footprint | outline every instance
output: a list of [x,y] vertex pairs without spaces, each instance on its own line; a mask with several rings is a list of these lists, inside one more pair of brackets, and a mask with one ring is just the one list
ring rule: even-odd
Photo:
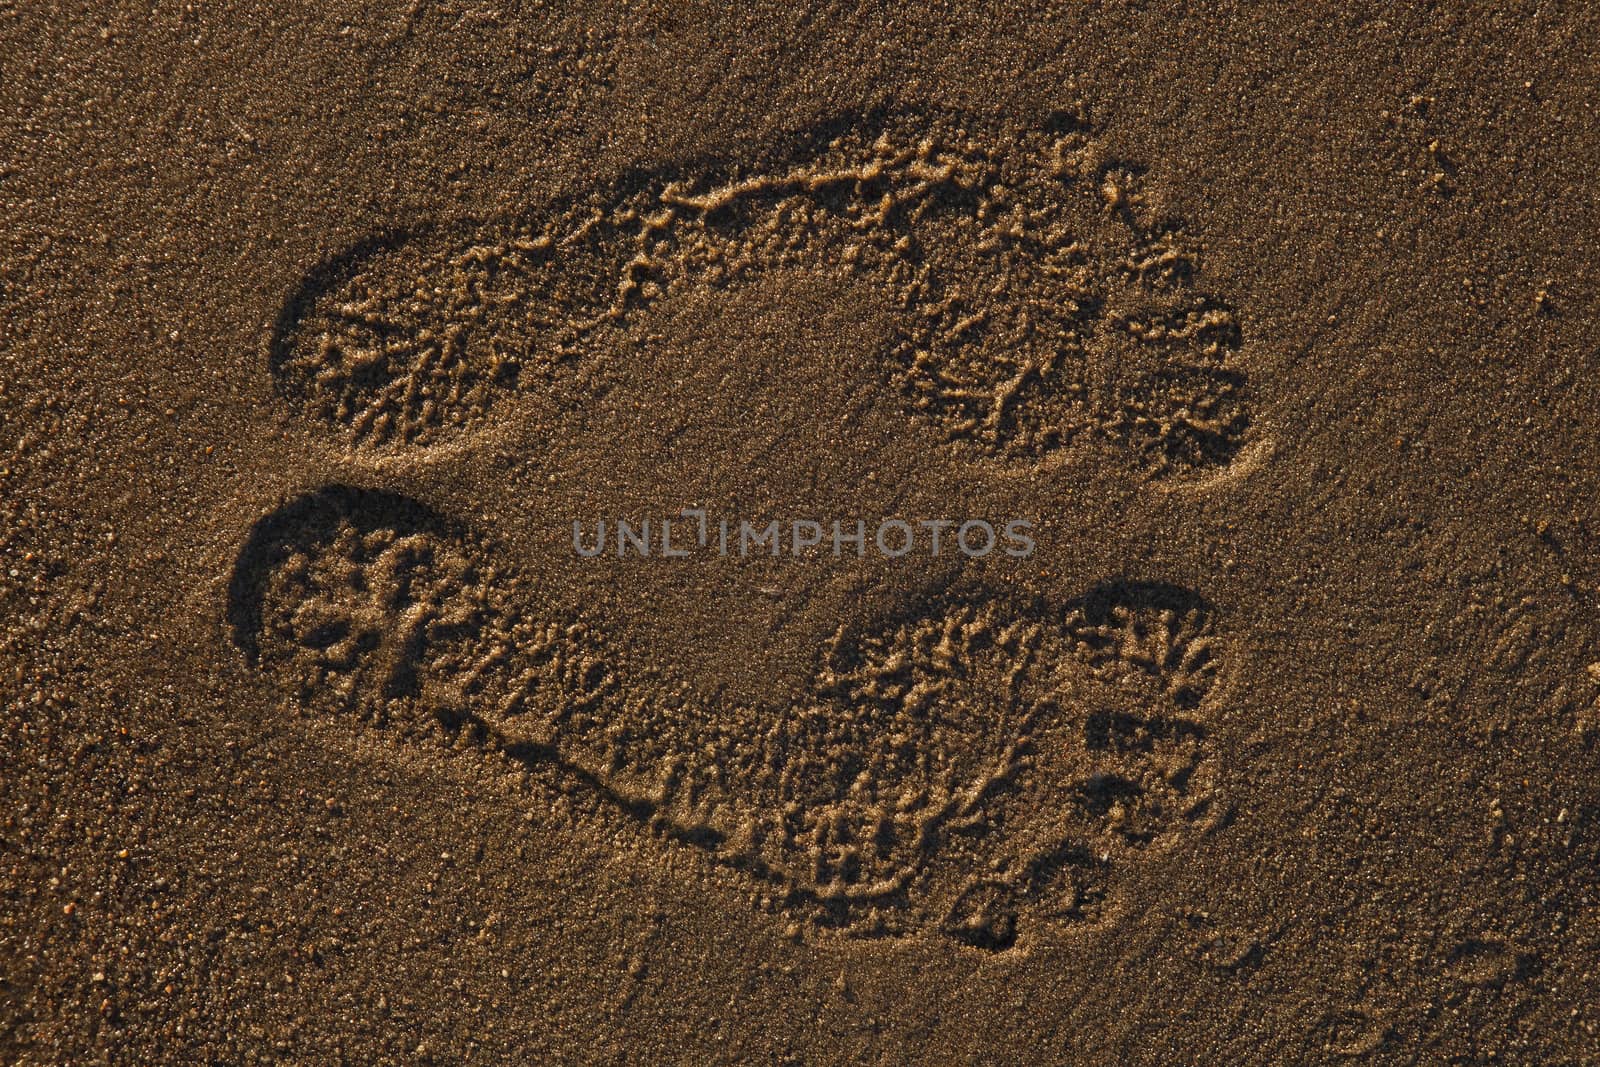
[[910,417],[928,420],[976,456],[1024,463],[1097,441],[1152,478],[1216,470],[1232,462],[1251,439],[1251,400],[1238,315],[1228,302],[1198,285],[1198,250],[1179,224],[1158,211],[1143,168],[1109,159],[1090,125],[1079,115],[1054,114],[1031,128],[952,112],[898,110],[831,123],[752,164],[704,162],[638,177],[527,217],[378,236],[313,270],[285,304],[268,346],[275,389],[299,414],[359,448],[426,445],[476,425],[508,395],[540,388],[570,363],[605,360],[626,328],[660,301],[736,286],[776,268],[845,273],[869,281],[897,312],[893,335],[873,357]]
[[548,605],[511,569],[494,566],[495,546],[407,497],[336,485],[291,501],[258,521],[237,558],[227,609],[235,642],[250,662],[305,711],[383,730],[405,752],[441,736],[467,741],[482,759],[553,763],[601,795],[618,811],[748,877],[756,894],[794,919],[864,937],[938,930],[977,948],[1004,950],[1035,927],[1081,923],[1102,913],[1125,866],[1201,818],[1208,801],[1208,744],[1199,716],[1214,703],[1221,656],[1209,606],[1189,591],[1166,585],[1107,585],[1062,606],[983,591],[933,596],[874,626],[840,630],[819,654],[815,683],[777,715],[701,700],[681,681],[629,662],[598,625]]

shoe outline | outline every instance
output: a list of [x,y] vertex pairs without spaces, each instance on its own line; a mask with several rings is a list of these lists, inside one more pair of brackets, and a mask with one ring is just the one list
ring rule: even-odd
[[1093,440],[1155,480],[1205,475],[1226,469],[1256,437],[1238,313],[1225,300],[1197,286],[1199,251],[1177,222],[1152,207],[1145,168],[1112,159],[1083,113],[1055,112],[1027,127],[949,110],[896,108],[837,118],[758,151],[759,164],[704,158],[641,172],[517,217],[415,227],[376,235],[312,268],[283,303],[266,344],[275,393],[297,413],[358,449],[425,447],[480,424],[508,395],[535,388],[572,361],[602,361],[623,330],[653,305],[689,287],[727,288],[780,265],[862,273],[892,291],[898,315],[895,338],[874,356],[909,417],[928,420],[978,457],[1032,463]]
[[541,612],[515,570],[494,565],[494,545],[425,505],[392,492],[336,484],[295,497],[257,520],[239,553],[229,583],[227,617],[239,651],[305,711],[343,718],[386,733],[402,750],[446,737],[486,759],[553,765],[595,791],[618,812],[744,876],[788,917],[863,938],[937,930],[979,949],[1007,949],[1042,924],[1073,925],[1103,913],[1122,865],[1207,817],[1210,751],[1202,719],[1222,693],[1223,641],[1215,633],[1213,608],[1184,588],[1156,583],[1107,583],[1064,605],[1019,600],[979,588],[928,593],[874,626],[840,630],[819,654],[816,683],[762,729],[759,719],[684,696],[688,688],[630,664],[598,626],[561,612]]

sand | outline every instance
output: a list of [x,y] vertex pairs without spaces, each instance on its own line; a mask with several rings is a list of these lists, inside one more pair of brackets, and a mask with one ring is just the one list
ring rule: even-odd
[[422,0],[407,5],[105,8],[0,4],[0,679],[0,1061],[27,1063],[1590,1063],[1600,1056],[1600,468],[1596,451],[1597,19],[1568,11],[1202,11],[1180,4],[897,8],[501,6]]

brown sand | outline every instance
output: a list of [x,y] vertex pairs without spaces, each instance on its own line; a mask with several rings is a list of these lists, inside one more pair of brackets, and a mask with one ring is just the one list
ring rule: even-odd
[[[424,1],[317,8],[0,4],[0,490],[3,851],[0,859],[0,1060],[7,1062],[1600,1063],[1600,466],[1596,466],[1600,20],[1537,4],[1500,12],[1217,12],[1172,3],[1072,9],[510,6]],[[1033,555],[906,554],[578,558],[571,523],[669,517],[694,506],[730,519],[1028,518]]]

